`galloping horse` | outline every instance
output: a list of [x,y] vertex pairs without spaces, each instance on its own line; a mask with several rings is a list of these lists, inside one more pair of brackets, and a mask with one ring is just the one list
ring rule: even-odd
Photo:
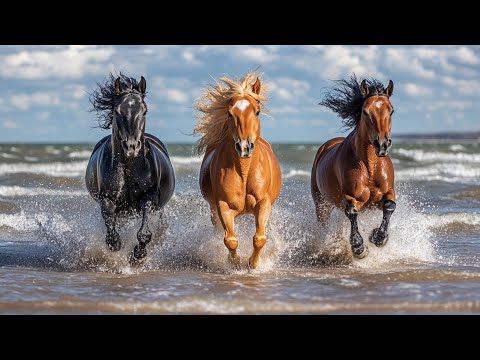
[[388,154],[392,144],[390,135],[391,129],[391,117],[394,111],[389,99],[393,93],[393,84],[391,80],[386,88],[376,79],[365,79],[359,84],[354,73],[349,80],[336,80],[338,85],[331,90],[320,103],[338,114],[346,128],[355,128],[347,137],[330,139],[319,148],[314,161],[311,176],[311,190],[316,209],[317,219],[324,224],[329,217],[333,206],[343,207],[351,225],[350,243],[353,255],[358,258],[364,258],[368,253],[368,247],[363,244],[363,239],[358,230],[357,221],[358,212],[367,207],[377,206],[383,210],[383,219],[379,228],[374,229],[368,240],[378,247],[385,245],[388,239],[388,227],[391,216],[395,209],[394,171],[391,159]]
[[225,232],[224,242],[230,253],[229,259],[236,268],[240,265],[240,258],[236,252],[238,241],[234,232],[234,220],[238,215],[252,213],[256,220],[256,232],[253,238],[253,252],[249,260],[249,267],[256,268],[260,263],[260,252],[266,242],[265,231],[272,205],[279,195],[281,186],[281,171],[277,160],[269,143],[260,136],[260,113],[263,109],[267,91],[256,72],[251,72],[238,81],[226,77],[219,78],[225,85],[218,83],[207,88],[195,104],[195,108],[200,112],[193,134],[202,135],[196,145],[197,154],[205,153],[201,166],[199,181],[202,194],[210,205],[212,222],[215,226],[221,223]]
[[148,220],[155,210],[163,216],[162,209],[172,196],[175,185],[174,171],[165,145],[156,137],[145,132],[147,106],[144,100],[146,93],[146,81],[142,75],[140,82],[121,74],[116,79],[111,73],[103,85],[97,84],[99,88],[90,95],[90,100],[99,118],[99,126],[104,129],[112,128],[112,134],[105,137],[96,144],[89,161],[85,176],[86,186],[90,194],[100,205],[103,218],[107,229],[106,242],[110,250],[117,251],[121,249],[121,241],[115,228],[117,215],[137,212],[143,215],[142,223],[137,235],[138,243],[130,257],[130,264],[139,265],[147,255],[146,246],[151,240],[152,234],[148,227]]

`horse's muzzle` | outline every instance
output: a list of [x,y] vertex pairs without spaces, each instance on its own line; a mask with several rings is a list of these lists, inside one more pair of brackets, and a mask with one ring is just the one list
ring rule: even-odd
[[374,145],[375,152],[378,157],[383,157],[387,156],[392,145],[392,141],[391,138],[385,138],[381,140],[380,141],[378,137],[376,137],[373,142],[373,147]]
[[122,148],[124,151],[125,156],[128,158],[136,157],[139,153],[142,145],[141,142],[134,139],[133,140],[129,139],[127,140],[123,140],[122,143]]
[[250,158],[252,155],[253,151],[255,147],[254,143],[249,140],[245,140],[241,141],[240,140],[235,143],[235,148],[240,158]]

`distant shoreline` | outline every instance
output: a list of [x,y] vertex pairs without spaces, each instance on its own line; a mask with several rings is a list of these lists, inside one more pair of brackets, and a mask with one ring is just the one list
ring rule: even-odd
[[[427,140],[442,141],[467,141],[472,140],[480,142],[480,131],[475,131],[471,132],[452,132],[430,133],[418,133],[392,134],[392,140],[413,141]],[[97,142],[79,141],[61,142],[51,141],[28,142],[0,142],[0,145],[46,145],[70,145],[74,144],[79,145],[93,145]],[[297,145],[320,144],[329,139],[320,140],[315,142],[309,141],[302,142],[300,139],[296,141],[276,141],[270,140],[270,143],[275,144],[287,144]],[[192,145],[196,142],[174,141],[168,141],[164,140],[164,143],[168,145]]]

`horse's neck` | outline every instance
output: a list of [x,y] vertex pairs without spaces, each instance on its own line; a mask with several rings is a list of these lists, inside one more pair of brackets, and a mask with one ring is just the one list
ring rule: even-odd
[[375,171],[377,163],[377,157],[374,148],[366,136],[362,136],[361,132],[357,128],[352,135],[354,151],[359,161],[365,165],[370,176],[372,176]]

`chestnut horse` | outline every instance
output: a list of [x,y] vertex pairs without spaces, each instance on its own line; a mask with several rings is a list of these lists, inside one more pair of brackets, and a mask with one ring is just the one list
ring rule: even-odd
[[368,240],[378,247],[385,245],[388,239],[388,227],[390,218],[396,207],[394,184],[394,168],[388,154],[392,144],[391,137],[391,117],[393,113],[393,107],[389,99],[393,93],[393,84],[391,80],[386,88],[376,79],[365,79],[359,84],[354,73],[349,80],[336,80],[338,85],[331,90],[320,103],[338,114],[342,119],[345,127],[355,129],[345,138],[341,137],[328,140],[319,148],[314,161],[311,176],[311,190],[318,220],[324,224],[329,217],[333,206],[343,207],[351,225],[350,242],[353,255],[358,258],[364,258],[368,253],[368,247],[363,244],[363,239],[358,230],[357,221],[358,212],[368,207],[376,206],[383,210],[383,219],[379,228],[374,229]]
[[234,219],[241,214],[254,214],[256,221],[256,232],[253,238],[253,251],[248,263],[250,268],[256,268],[260,263],[260,252],[267,240],[265,233],[272,205],[279,195],[281,186],[281,169],[269,143],[260,136],[260,120],[259,115],[267,99],[265,85],[261,83],[260,76],[254,72],[250,72],[240,80],[233,80],[227,77],[219,78],[225,85],[218,83],[211,85],[195,103],[195,107],[199,112],[198,120],[193,133],[201,136],[196,145],[196,152],[200,154],[205,153],[201,166],[199,180],[202,195],[210,205],[212,222],[216,227],[220,222],[225,232],[224,242],[230,253],[229,259],[237,269],[241,260],[236,251],[239,244],[234,232]]

